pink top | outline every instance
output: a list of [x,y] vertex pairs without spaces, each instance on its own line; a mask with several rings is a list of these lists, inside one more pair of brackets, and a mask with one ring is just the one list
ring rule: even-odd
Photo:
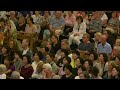
[[73,14],[70,18],[69,15],[67,15],[65,19],[65,24],[67,24],[74,25],[76,21],[76,18]]
[[58,73],[60,76],[64,75],[66,73],[63,71],[63,67],[61,67]]

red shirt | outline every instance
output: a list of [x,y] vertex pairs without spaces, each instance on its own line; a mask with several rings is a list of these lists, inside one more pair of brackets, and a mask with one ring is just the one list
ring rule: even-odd
[[31,78],[33,72],[33,68],[34,67],[30,66],[26,68],[23,66],[22,65],[21,72],[20,73],[23,78],[24,76],[24,79],[28,79]]

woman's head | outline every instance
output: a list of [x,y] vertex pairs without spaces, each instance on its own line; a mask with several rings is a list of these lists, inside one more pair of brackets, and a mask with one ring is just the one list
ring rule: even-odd
[[115,57],[115,64],[119,66],[120,66],[120,56],[116,56],[118,57]]
[[71,58],[67,56],[63,58],[63,64],[65,65],[66,64],[70,64],[71,62]]
[[20,51],[18,51],[14,53],[14,55],[15,59],[22,58],[22,55]]
[[76,20],[78,23],[79,24],[83,22],[83,17],[82,16],[78,16],[77,15]]
[[36,68],[36,69],[38,73],[42,72],[42,68],[44,64],[44,62],[40,62],[40,64],[39,62]]
[[116,18],[117,16],[117,12],[115,11],[113,12],[112,13],[112,18]]
[[34,24],[33,19],[32,17],[28,17],[27,20],[27,24],[32,24],[30,23]]
[[108,57],[106,53],[100,53],[99,56],[99,58],[98,58],[100,62],[105,62],[105,64],[108,60]]
[[108,71],[111,71],[114,66],[116,66],[115,62],[113,61],[109,61],[108,64]]
[[62,58],[66,56],[68,56],[68,54],[69,54],[67,49],[61,49],[61,56]]
[[1,74],[5,73],[7,69],[5,65],[4,64],[0,64],[0,74]]
[[43,56],[42,52],[38,51],[40,52],[36,52],[34,56],[34,60],[36,61],[40,61],[43,57]]
[[112,76],[115,77],[120,77],[120,67],[118,66],[114,66],[112,70]]
[[79,66],[77,73],[78,73],[78,77],[83,71],[87,71],[87,70],[82,64],[81,66]]
[[50,41],[47,41],[46,46],[49,50],[50,49],[52,44]]
[[79,77],[81,78],[79,79],[89,79],[89,72],[87,71],[82,71],[84,72],[80,73]]
[[18,20],[18,23],[21,24],[25,24],[25,20],[24,16],[20,16]]
[[93,62],[91,60],[87,59],[86,61],[85,59],[83,66],[88,70],[93,66]]
[[93,61],[96,60],[97,60],[98,56],[96,52],[92,52],[94,53],[90,53],[89,58],[89,59]]
[[2,54],[7,54],[8,52],[8,46],[6,45],[5,44],[2,48]]
[[67,76],[68,75],[72,72],[72,66],[69,64],[65,64],[63,68],[63,69]]
[[54,55],[52,54],[46,54],[46,62],[51,63],[53,61]]
[[94,35],[96,41],[100,41],[101,39],[102,33],[98,32],[97,31]]
[[72,51],[72,58],[73,60],[77,60],[77,59],[80,55],[78,51],[76,50],[74,51]]
[[62,41],[61,39],[61,48],[63,49],[67,49],[69,46],[68,40],[67,39],[63,39]]
[[11,75],[11,79],[20,79],[20,73],[17,71],[13,71]]
[[91,69],[91,74],[93,77],[97,77],[99,73],[99,69],[95,66],[94,65]]
[[4,64],[7,66],[9,66],[13,63],[10,61],[10,57],[8,56],[7,55],[4,59]]
[[31,64],[31,57],[27,55],[24,55],[23,58],[23,63],[24,65]]
[[115,46],[120,46],[120,39],[116,39],[115,44]]
[[48,63],[47,63],[42,66],[42,70],[47,74],[47,73],[52,72],[52,66]]

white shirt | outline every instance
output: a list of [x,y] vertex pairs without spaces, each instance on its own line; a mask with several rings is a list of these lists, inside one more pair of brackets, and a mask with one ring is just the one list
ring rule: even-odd
[[28,47],[27,49],[23,51],[22,55],[25,55],[29,49]]
[[35,72],[36,70],[36,68],[39,63],[41,62],[43,61],[41,61],[37,63],[36,62],[35,60],[32,64],[32,66]]
[[73,30],[74,34],[75,33],[83,34],[86,33],[86,26],[85,22],[82,22],[82,23],[78,25],[78,24],[79,23],[75,22]]
[[102,17],[101,18],[102,22],[104,20],[108,20],[108,18],[106,14],[104,13]]
[[80,77],[78,76],[76,76],[75,79],[80,79]]
[[1,74],[0,77],[0,79],[6,79],[6,74]]
[[20,79],[24,79],[21,75],[20,78]]

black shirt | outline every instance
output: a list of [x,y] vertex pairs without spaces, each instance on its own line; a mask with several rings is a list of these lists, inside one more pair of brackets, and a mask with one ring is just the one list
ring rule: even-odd
[[17,31],[25,31],[26,24],[21,25],[23,26],[18,26],[17,29]]
[[76,75],[72,74],[68,77],[66,77],[66,74],[62,76],[61,79],[74,79],[76,77],[74,76]]

